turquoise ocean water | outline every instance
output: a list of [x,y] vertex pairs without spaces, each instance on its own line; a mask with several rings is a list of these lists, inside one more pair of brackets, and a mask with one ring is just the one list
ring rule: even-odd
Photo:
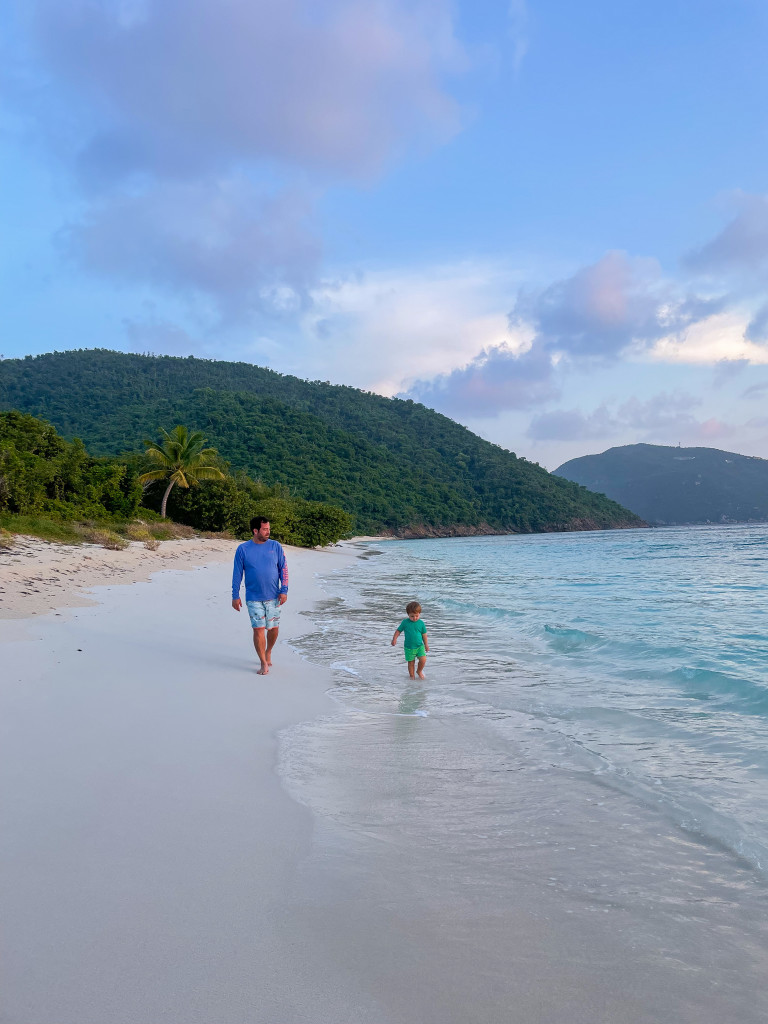
[[[703,842],[717,845],[760,876],[768,877],[768,526],[750,525],[369,543],[360,546],[357,563],[322,580],[328,598],[315,616],[315,627],[297,645],[304,656],[333,666],[335,684],[332,695],[362,729],[383,717],[434,718],[473,729],[463,749],[525,752],[526,765],[550,765],[617,790]],[[401,645],[394,652],[389,642],[408,600],[420,599],[431,645],[425,683],[409,683]]]
[[[331,667],[333,703],[325,716],[287,729],[280,737],[278,770],[289,793],[313,812],[312,844],[301,870],[302,891],[321,915],[327,905],[343,905],[355,924],[356,945],[434,994],[429,1010],[402,1019],[507,1022],[528,982],[536,996],[520,1020],[658,1024],[670,1022],[764,1024],[768,1012],[768,525],[358,543],[354,565],[320,577],[325,599],[307,616],[307,632],[292,643],[308,661]],[[407,601],[420,599],[431,645],[425,680],[409,681],[401,648],[389,645]],[[563,1002],[549,1012],[536,1001],[562,984]]]

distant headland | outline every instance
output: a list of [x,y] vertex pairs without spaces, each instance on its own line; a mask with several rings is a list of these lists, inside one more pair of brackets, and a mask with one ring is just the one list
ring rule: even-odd
[[586,456],[568,461],[555,470],[555,474],[604,494],[632,510],[652,525],[757,522],[768,521],[768,460],[704,447],[688,448],[643,444],[612,448],[598,455]]

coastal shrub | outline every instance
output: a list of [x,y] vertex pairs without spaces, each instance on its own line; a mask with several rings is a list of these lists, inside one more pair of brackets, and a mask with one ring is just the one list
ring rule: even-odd
[[26,414],[11,411],[0,413],[0,510],[23,515],[40,514],[63,520],[91,517],[99,519],[131,518],[135,515],[141,495],[141,489],[135,469],[114,458],[93,458],[78,438],[70,442],[63,439],[49,423]]
[[13,534],[20,535],[33,536],[47,541],[75,545],[80,544],[82,539],[72,523],[49,519],[43,516],[31,515],[17,515],[5,512],[0,512],[0,525]]
[[142,505],[138,507],[136,514],[136,518],[138,522],[150,522],[163,521],[160,512]]
[[[265,485],[260,481],[251,479],[244,473],[226,476],[224,480],[205,482],[202,486],[185,490],[175,488],[168,498],[167,513],[175,521],[187,524],[198,530],[217,532],[235,528],[235,524],[239,524],[252,517],[254,504],[266,498],[289,498],[288,489],[279,484]],[[147,489],[144,501],[158,507],[162,497],[161,486],[155,485]]]
[[129,541],[112,530],[98,526],[77,524],[76,529],[81,538],[84,542],[99,545],[105,548],[113,550],[120,550],[128,547]]
[[298,518],[297,525],[301,546],[313,547],[318,546],[326,546],[352,533],[352,517],[341,508],[325,503],[306,501],[299,501],[297,505]]
[[[322,502],[312,502],[290,496],[288,488],[280,484],[268,485],[240,473],[220,481],[208,482],[197,488],[187,490],[175,489],[168,498],[167,512],[172,519],[208,533],[228,533],[239,538],[251,537],[249,522],[255,515],[267,515],[270,519],[273,537],[283,543],[311,547],[329,544],[352,533],[352,518],[341,508]],[[150,487],[144,501],[157,502],[158,493]]]
[[121,550],[127,548],[129,543],[126,539],[113,531],[105,530],[101,542],[102,547],[112,550]]
[[124,528],[123,533],[128,540],[135,542],[143,542],[145,548],[152,551],[157,550],[160,545],[160,540],[153,536],[145,524],[137,523],[130,523]]
[[242,510],[238,520],[233,523],[234,530],[237,536],[244,539],[251,537],[250,522],[251,518],[259,515],[267,517],[270,521],[272,538],[286,544],[298,544],[297,518],[295,514],[296,506],[292,501],[281,498],[266,498]]
[[6,550],[12,548],[15,543],[15,535],[0,527],[0,549]]
[[124,528],[123,532],[125,537],[132,541],[145,541],[151,537],[151,535],[145,524],[137,523],[130,523]]
[[324,546],[350,534],[352,529],[352,519],[344,510],[325,503],[305,501],[298,499],[272,497],[255,503],[238,523],[233,524],[236,535],[243,538],[251,537],[249,521],[252,516],[265,516],[270,520],[272,537],[282,543],[304,547]]
[[166,519],[148,525],[147,529],[151,536],[159,541],[165,540],[182,539],[192,539],[195,535],[195,530],[189,526]]

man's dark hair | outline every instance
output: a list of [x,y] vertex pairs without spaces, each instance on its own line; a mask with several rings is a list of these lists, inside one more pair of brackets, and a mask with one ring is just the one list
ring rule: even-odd
[[266,523],[268,524],[270,521],[268,517],[260,516],[256,516],[250,520],[250,526],[251,532],[260,529],[262,525]]

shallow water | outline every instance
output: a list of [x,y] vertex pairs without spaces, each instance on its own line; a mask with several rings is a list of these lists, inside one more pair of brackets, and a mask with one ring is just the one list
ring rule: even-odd
[[[592,774],[662,808],[685,827],[732,850],[762,872],[768,871],[768,528],[762,525],[396,542],[367,546],[365,558],[323,582],[329,597],[316,630],[297,644],[308,658],[333,664],[336,680],[335,695],[345,708],[380,714],[462,716],[520,723],[547,735],[547,746],[564,765]],[[426,685],[408,684],[401,646],[394,652],[388,645],[408,599],[420,599],[431,645]]]
[[[588,951],[596,973],[639,959],[649,991],[626,1020],[666,1020],[672,1007],[687,1020],[714,1020],[723,1013],[758,1021],[768,1014],[763,978],[768,964],[766,877],[768,864],[768,644],[766,526],[392,542],[361,545],[357,563],[320,581],[328,597],[311,615],[310,630],[294,644],[307,659],[332,666],[337,714],[290,729],[281,739],[280,773],[291,794],[316,812],[319,856],[346,880],[357,876],[367,898],[388,906],[405,892],[426,909],[445,901],[471,918],[510,920],[522,905],[567,946]],[[425,681],[409,681],[401,649],[389,645],[407,602],[420,600],[431,646]],[[499,976],[515,942],[501,933],[494,948]]]

